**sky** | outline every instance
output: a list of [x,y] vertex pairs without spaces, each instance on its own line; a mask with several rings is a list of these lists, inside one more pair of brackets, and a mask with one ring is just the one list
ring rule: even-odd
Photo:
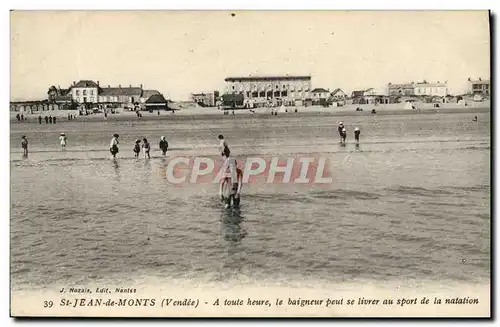
[[450,94],[466,92],[468,78],[490,78],[490,49],[489,20],[488,11],[223,11],[11,11],[11,101],[45,99],[50,85],[57,85],[66,89],[74,81],[85,79],[99,81],[101,86],[138,86],[142,83],[145,89],[156,89],[174,101],[188,100],[191,93],[224,90],[224,79],[229,76],[270,75],[312,75],[312,87],[320,87],[332,90],[338,87],[349,93],[354,90],[372,88],[384,90],[388,82],[397,83],[426,80],[430,82],[448,81]]

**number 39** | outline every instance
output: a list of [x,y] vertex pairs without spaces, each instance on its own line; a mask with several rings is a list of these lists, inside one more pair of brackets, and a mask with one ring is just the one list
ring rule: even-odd
[[44,301],[44,308],[51,308],[53,305],[53,301]]

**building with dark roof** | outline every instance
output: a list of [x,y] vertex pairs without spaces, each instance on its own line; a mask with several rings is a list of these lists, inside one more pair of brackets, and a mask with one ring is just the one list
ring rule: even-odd
[[99,103],[106,104],[139,104],[141,97],[143,91],[141,87],[132,87],[131,85],[128,87],[123,87],[122,88],[120,84],[118,87],[108,87],[100,89],[99,98]]
[[73,81],[72,85],[66,89],[62,89],[58,86],[51,86],[48,91],[48,101],[51,103],[75,103],[82,104],[86,103],[90,105],[93,104],[99,104],[103,106],[111,105],[115,107],[122,106],[134,107],[140,103],[144,103],[150,96],[161,94],[156,90],[144,90],[142,84],[138,87],[133,86],[123,87],[119,84],[118,87],[112,87],[109,85],[106,87],[101,87],[99,81],[95,82],[91,80],[81,80],[77,82]]
[[153,94],[146,100],[145,104],[146,110],[150,111],[157,110],[167,110],[169,109],[168,105],[168,101],[166,100],[162,94]]

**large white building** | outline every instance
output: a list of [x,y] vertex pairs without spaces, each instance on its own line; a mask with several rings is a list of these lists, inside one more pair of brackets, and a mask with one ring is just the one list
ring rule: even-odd
[[260,76],[238,77],[229,77],[225,79],[226,84],[225,89],[225,94],[238,94],[243,95],[245,102],[251,101],[252,103],[257,105],[271,101],[278,105],[295,105],[299,102],[311,99],[311,76],[288,76]]
[[444,83],[436,82],[438,83],[429,83],[427,82],[415,83],[411,83],[403,84],[388,84],[388,95],[402,95],[408,96],[412,95],[417,96],[440,96],[445,97],[448,93],[448,87],[446,82]]

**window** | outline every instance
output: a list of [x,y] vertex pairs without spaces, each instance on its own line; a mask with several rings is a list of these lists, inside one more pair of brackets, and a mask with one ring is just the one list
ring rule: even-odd
[[267,94],[263,91],[262,90],[259,94],[260,97],[265,97],[266,95]]
[[276,89],[279,89],[279,85],[276,85]]
[[87,94],[86,90],[83,90],[83,95],[86,96]]
[[248,90],[246,93],[247,98],[248,97],[250,97],[250,93]]
[[279,91],[275,91],[274,93],[274,97],[279,97],[280,96],[280,92]]
[[282,96],[286,97],[287,95],[287,91],[282,91]]
[[76,96],[79,96],[80,94],[80,90],[76,90]]
[[90,95],[94,95],[94,90],[90,90]]
[[258,97],[258,92],[252,92],[252,97]]

